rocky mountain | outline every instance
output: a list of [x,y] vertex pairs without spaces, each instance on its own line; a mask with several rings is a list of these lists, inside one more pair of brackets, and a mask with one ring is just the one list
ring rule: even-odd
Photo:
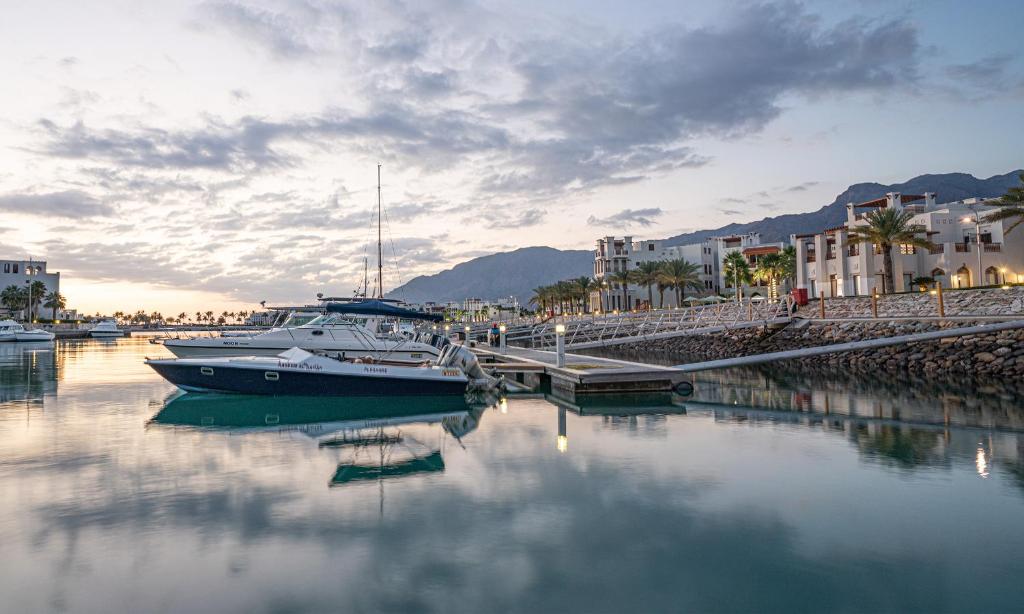
[[[416,277],[393,291],[388,296],[413,302],[462,300],[468,297],[491,299],[516,295],[522,304],[529,299],[532,288],[560,280],[592,274],[593,256],[590,250],[559,250],[548,247],[529,247],[476,258],[434,275]],[[764,242],[787,241],[790,235],[816,231],[843,223],[846,218],[845,205],[850,202],[861,202],[884,196],[888,192],[919,194],[927,191],[936,192],[940,203],[972,197],[992,197],[1004,195],[1008,188],[1019,184],[1021,169],[1006,174],[980,179],[966,173],[955,173],[922,175],[898,184],[859,183],[850,186],[830,204],[812,212],[776,216],[742,224],[736,223],[717,228],[674,236],[667,239],[669,245],[682,245],[699,241],[707,237],[738,233],[760,232]]]
[[532,288],[570,278],[591,275],[593,270],[593,252],[589,250],[562,250],[539,246],[519,249],[476,258],[434,275],[416,277],[388,294],[390,298],[400,298],[412,303],[460,301],[468,297],[478,297],[488,299],[516,296],[522,304],[530,298]]
[[888,185],[873,183],[860,183],[852,185],[839,195],[832,203],[812,212],[768,217],[752,222],[731,224],[718,228],[677,235],[667,239],[668,245],[683,245],[698,242],[708,237],[753,232],[760,232],[763,242],[787,241],[790,235],[812,232],[842,224],[846,221],[846,204],[850,202],[858,203],[881,197],[890,192],[898,192],[906,194],[919,194],[928,191],[937,193],[937,202],[942,203],[973,197],[994,197],[1004,195],[1008,188],[1020,184],[1019,176],[1023,171],[1017,170],[1005,174],[982,179],[963,173],[929,174],[918,176],[903,183]]

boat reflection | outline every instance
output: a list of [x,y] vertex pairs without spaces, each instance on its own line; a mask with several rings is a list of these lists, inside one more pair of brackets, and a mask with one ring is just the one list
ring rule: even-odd
[[459,396],[389,398],[373,397],[358,398],[278,397],[175,393],[150,421],[151,425],[219,430],[230,433],[275,432],[297,432],[316,440],[320,449],[337,451],[340,460],[329,484],[334,487],[353,482],[402,477],[421,473],[442,472],[445,467],[441,449],[443,441],[424,443],[432,438],[419,433],[423,426],[440,425],[443,433],[459,442],[476,429],[487,406],[483,403],[470,404]]

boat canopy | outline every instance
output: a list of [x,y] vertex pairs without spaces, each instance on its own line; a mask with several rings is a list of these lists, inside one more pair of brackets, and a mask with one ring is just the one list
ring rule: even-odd
[[425,313],[397,307],[380,300],[368,300],[359,302],[337,303],[326,303],[325,308],[326,312],[362,315],[374,315],[437,322],[443,321],[443,316]]

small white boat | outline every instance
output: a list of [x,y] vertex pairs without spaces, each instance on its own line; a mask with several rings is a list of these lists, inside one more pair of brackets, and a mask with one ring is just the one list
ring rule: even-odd
[[90,336],[94,338],[114,338],[124,336],[124,331],[118,329],[116,321],[112,319],[107,319],[100,322],[90,330]]
[[22,324],[10,319],[0,321],[0,342],[45,342],[52,341],[55,337],[54,333],[39,329],[25,329]]

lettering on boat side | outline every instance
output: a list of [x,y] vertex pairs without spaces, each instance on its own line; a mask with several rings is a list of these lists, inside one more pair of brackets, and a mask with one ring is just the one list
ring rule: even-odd
[[324,368],[320,365],[315,364],[297,363],[283,361],[279,361],[278,366],[282,367],[298,369],[312,370],[316,370],[318,371]]
[[364,366],[364,372],[368,373],[383,374],[387,374],[387,369],[388,368],[384,367]]
[[442,371],[442,375],[445,376],[456,376],[460,375],[458,370],[449,369],[445,369],[443,370]]

